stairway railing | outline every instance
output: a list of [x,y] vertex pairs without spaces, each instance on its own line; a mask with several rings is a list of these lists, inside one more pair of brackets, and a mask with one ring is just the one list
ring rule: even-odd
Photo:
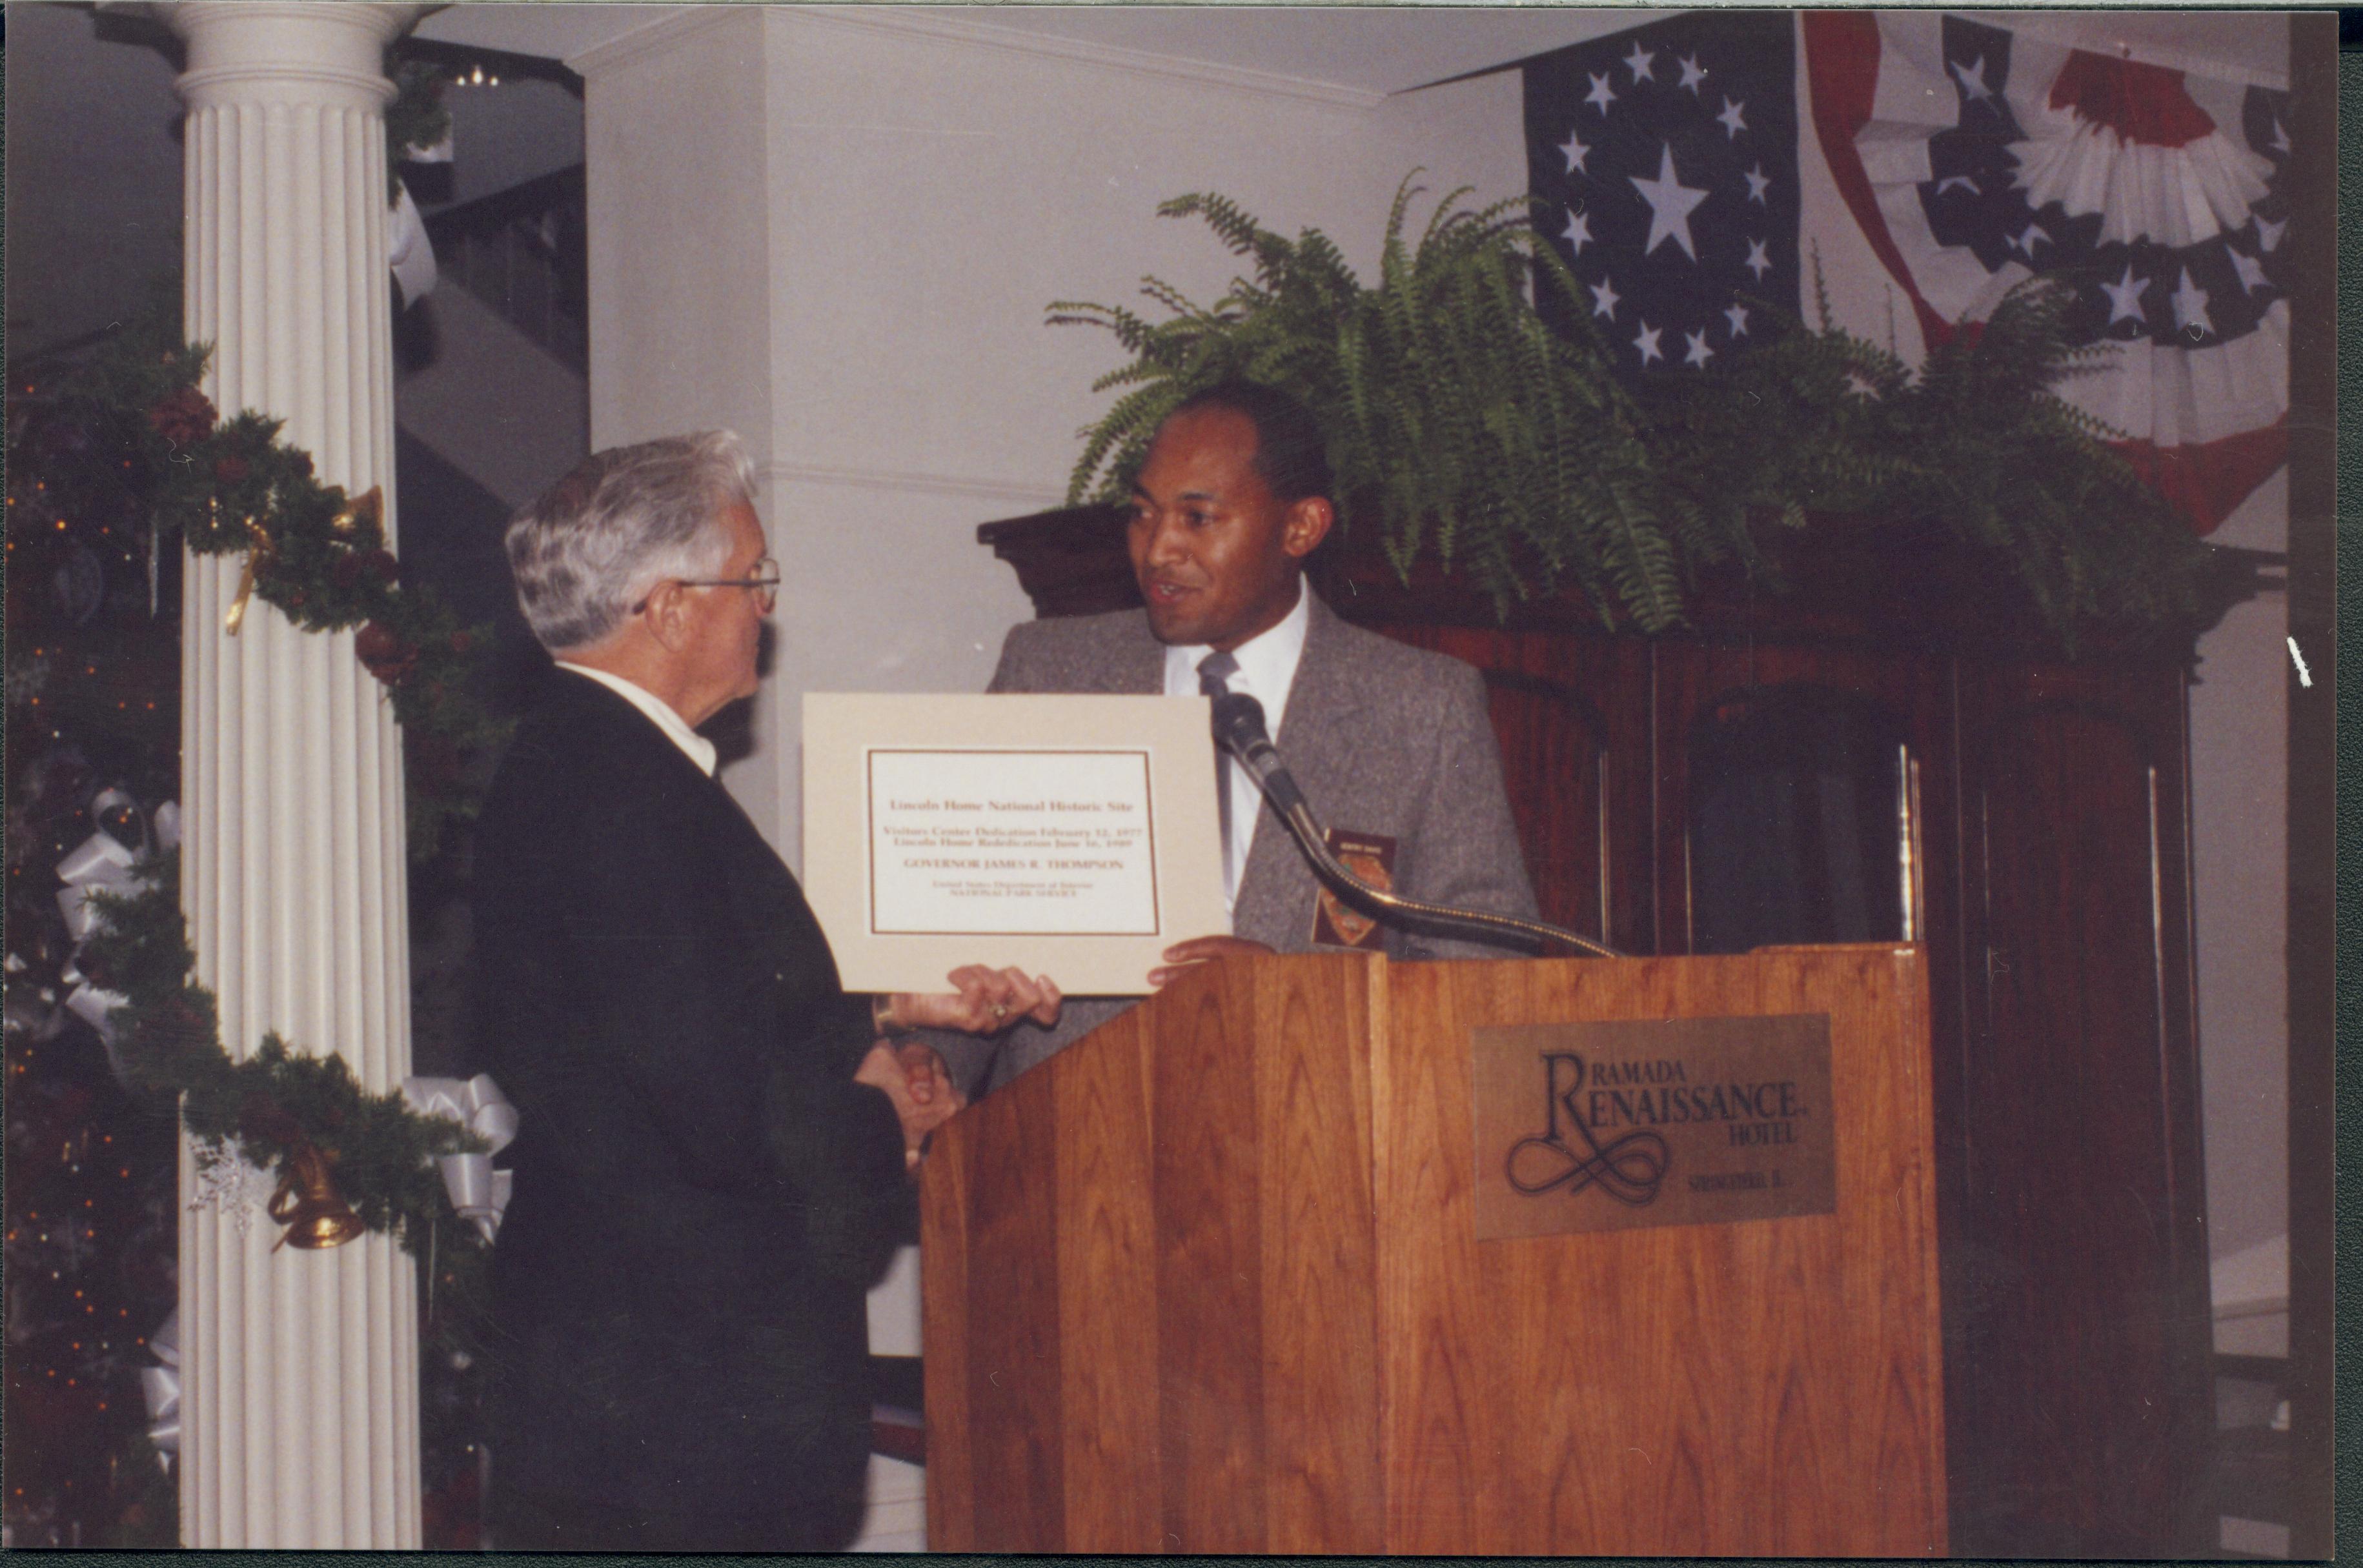
[[538,346],[577,371],[587,374],[587,211],[583,167],[577,164],[476,200],[437,212],[424,220],[442,278],[463,287]]

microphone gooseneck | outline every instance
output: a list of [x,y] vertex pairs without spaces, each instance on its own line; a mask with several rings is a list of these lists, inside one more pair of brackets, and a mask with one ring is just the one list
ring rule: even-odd
[[1434,905],[1395,895],[1364,881],[1338,861],[1328,847],[1323,829],[1269,736],[1261,706],[1254,697],[1233,691],[1213,701],[1213,725],[1215,738],[1249,773],[1292,834],[1317,874],[1342,896],[1374,914],[1381,911],[1486,936],[1511,934],[1559,943],[1594,956],[1620,957],[1625,955],[1602,943],[1560,927],[1513,916]]
[[1292,812],[1307,804],[1268,736],[1260,703],[1252,696],[1233,691],[1214,701],[1214,729],[1217,743],[1233,754],[1254,778],[1285,821],[1290,819]]

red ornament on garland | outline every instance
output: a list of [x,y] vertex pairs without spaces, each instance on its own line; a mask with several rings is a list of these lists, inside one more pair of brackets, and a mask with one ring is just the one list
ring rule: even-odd
[[349,591],[360,584],[365,577],[374,577],[380,583],[390,586],[397,581],[399,574],[398,561],[391,553],[382,548],[359,551],[348,551],[338,556],[330,568],[331,580],[339,590]]
[[462,759],[458,746],[446,736],[429,731],[420,734],[406,749],[411,769],[411,783],[429,794],[439,795],[449,791],[458,780],[461,772]]
[[206,397],[194,386],[183,386],[150,407],[147,415],[152,426],[169,441],[177,446],[193,445],[211,433],[216,417],[215,409]]
[[417,659],[418,650],[381,622],[372,621],[362,627],[356,636],[355,647],[356,655],[374,677],[389,686],[399,684],[410,673]]

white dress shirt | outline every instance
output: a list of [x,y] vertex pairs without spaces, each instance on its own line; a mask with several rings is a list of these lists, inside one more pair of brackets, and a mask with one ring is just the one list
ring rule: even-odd
[[[1277,741],[1284,721],[1286,701],[1303,653],[1309,619],[1308,596],[1300,582],[1296,602],[1282,621],[1232,651],[1239,670],[1226,679],[1226,690],[1254,697],[1263,707],[1269,734]],[[1226,756],[1222,768],[1229,793],[1234,831],[1226,881],[1226,913],[1235,906],[1236,891],[1243,875],[1261,803],[1261,792],[1251,777]],[[1165,652],[1164,691],[1169,696],[1200,696],[1199,663],[1214,651],[1210,646],[1168,646]]]
[[696,734],[669,704],[635,683],[605,671],[559,658],[558,667],[587,677],[615,691],[643,713],[709,778],[715,775],[717,758],[716,745]]

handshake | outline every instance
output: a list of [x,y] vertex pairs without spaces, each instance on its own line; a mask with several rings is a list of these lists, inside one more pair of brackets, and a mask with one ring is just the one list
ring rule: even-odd
[[[1026,1019],[1047,1027],[1057,1023],[1063,998],[1048,977],[1028,977],[1019,969],[967,966],[947,977],[955,990],[940,994],[896,993],[873,1002],[872,1023],[881,1037],[919,1029],[948,1029],[982,1036],[993,1036]],[[904,1132],[906,1167],[915,1167],[927,1134],[966,1105],[966,1097],[953,1088],[938,1052],[923,1043],[909,1040],[896,1045],[882,1038],[867,1053],[854,1079],[882,1090],[893,1103]]]
[[[1027,1019],[1048,1028],[1058,1022],[1062,1000],[1059,988],[1045,976],[1030,977],[1016,968],[993,969],[978,964],[955,970],[948,977],[955,991],[932,995],[897,993],[873,1001],[873,1027],[883,1037],[918,1029],[948,1029],[984,1036],[996,1035]],[[882,1037],[865,1058],[854,1077],[887,1092],[904,1126],[907,1166],[916,1166],[926,1135],[966,1105],[966,1098],[953,1088],[937,1052],[917,1041],[894,1045]],[[1263,944],[1228,935],[1208,935],[1183,941],[1163,950],[1161,965],[1148,974],[1149,986],[1159,989],[1196,966],[1272,950]]]

